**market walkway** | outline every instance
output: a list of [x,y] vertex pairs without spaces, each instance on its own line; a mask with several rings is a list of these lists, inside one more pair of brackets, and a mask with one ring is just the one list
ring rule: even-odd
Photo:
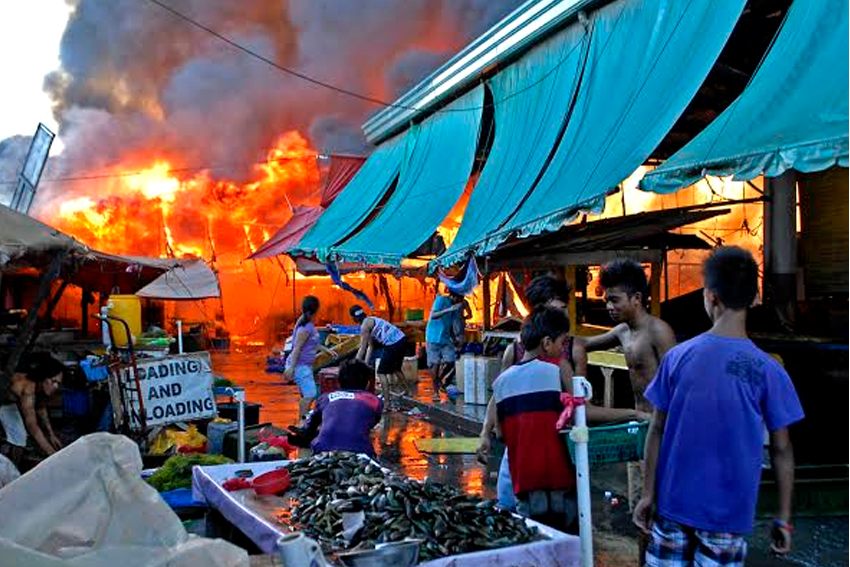
[[[495,478],[476,462],[474,455],[426,455],[418,452],[413,441],[420,438],[465,436],[476,436],[483,418],[484,406],[466,406],[461,398],[452,402],[431,403],[432,389],[427,373],[423,373],[404,410],[389,414],[375,432],[375,446],[381,462],[391,468],[417,479],[430,478],[491,499],[495,492]],[[769,555],[768,522],[761,520],[752,539],[747,563],[749,567],[785,566],[828,567],[846,566],[848,562],[848,517],[834,518],[799,518],[795,520],[795,551],[786,559],[777,559]],[[265,353],[257,351],[234,352],[213,354],[214,374],[230,379],[245,389],[248,401],[261,403],[260,421],[285,426],[296,422],[298,393],[295,385],[285,385],[281,374],[265,374]],[[637,565],[637,548],[634,529],[625,506],[611,507],[605,503],[604,491],[625,494],[625,472],[620,465],[593,470],[593,514],[597,552],[597,567]]]

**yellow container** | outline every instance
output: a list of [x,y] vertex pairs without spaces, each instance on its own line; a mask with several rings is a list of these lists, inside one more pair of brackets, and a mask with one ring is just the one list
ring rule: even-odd
[[[132,335],[136,337],[140,336],[142,331],[141,314],[141,306],[140,297],[133,295],[113,295],[109,297],[109,316],[119,318],[125,320],[128,324]],[[128,342],[124,325],[116,321],[112,321],[112,330],[116,346],[127,346]]]

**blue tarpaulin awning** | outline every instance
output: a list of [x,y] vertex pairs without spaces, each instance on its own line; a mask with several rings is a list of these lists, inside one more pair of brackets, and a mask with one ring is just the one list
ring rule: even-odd
[[641,188],[658,192],[670,192],[693,184],[706,175],[724,176],[733,175],[735,180],[744,181],[763,175],[774,178],[790,168],[804,172],[820,171],[836,165],[848,166],[848,10],[847,0],[794,0],[769,52],[742,94],[698,136],[658,168],[646,175],[641,183]]
[[488,82],[494,102],[495,137],[486,163],[471,195],[459,230],[449,250],[439,258],[442,265],[457,263],[491,230],[506,220],[519,204],[522,198],[533,185],[553,151],[573,100],[582,67],[586,59],[589,36],[583,27],[579,25],[569,27],[542,43]]
[[491,251],[511,236],[524,237],[558,229],[582,210],[599,209],[604,203],[604,197],[645,161],[669,131],[690,102],[720,54],[746,4],[745,0],[695,0],[676,2],[665,0],[619,0],[603,6],[589,15],[590,39],[588,58],[568,122],[551,160],[540,178],[522,197],[519,205],[501,226],[495,226],[471,248],[479,255]]
[[396,179],[406,155],[408,139],[406,134],[402,134],[384,143],[375,150],[338,196],[333,201],[310,229],[290,252],[294,256],[314,256],[323,262],[327,260],[329,249],[344,240],[365,221],[381,201]]
[[[484,86],[479,86],[409,130],[413,146],[409,157],[403,164],[396,189],[373,220],[345,242],[331,250],[330,258],[339,261],[350,261],[373,265],[401,265],[401,261],[430,237],[459,199],[470,177],[478,142],[483,104]],[[335,201],[334,206],[350,191],[350,187]]]

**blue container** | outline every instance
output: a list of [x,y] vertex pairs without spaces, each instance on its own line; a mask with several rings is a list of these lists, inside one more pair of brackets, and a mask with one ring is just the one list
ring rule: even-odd
[[97,382],[105,380],[108,378],[108,370],[106,366],[95,365],[92,360],[87,359],[80,362],[80,365],[88,381],[93,382]]
[[161,496],[173,511],[177,512],[184,511],[200,508],[207,508],[206,502],[199,502],[194,500],[192,496],[192,490],[187,488],[182,488],[160,493]]
[[63,414],[67,416],[86,416],[90,409],[91,403],[89,391],[80,391],[67,389],[63,389],[62,396],[62,400]]

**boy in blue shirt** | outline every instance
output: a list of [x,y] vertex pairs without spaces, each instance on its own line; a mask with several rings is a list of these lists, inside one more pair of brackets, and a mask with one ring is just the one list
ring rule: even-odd
[[746,336],[747,309],[754,303],[758,290],[758,267],[749,252],[737,247],[717,248],[704,264],[704,306],[714,326],[708,331],[668,351],[645,395],[655,409],[646,442],[644,495],[634,511],[634,522],[651,537],[645,564],[650,567],[743,565],[746,555],[746,536],[751,532],[761,475],[763,430],[766,425],[771,437],[771,458],[779,491],[779,511],[774,523],[772,551],[785,554],[791,546],[791,507],[794,467],[793,452],[787,427],[803,418],[803,412],[791,380],[780,364],[753,344]]

